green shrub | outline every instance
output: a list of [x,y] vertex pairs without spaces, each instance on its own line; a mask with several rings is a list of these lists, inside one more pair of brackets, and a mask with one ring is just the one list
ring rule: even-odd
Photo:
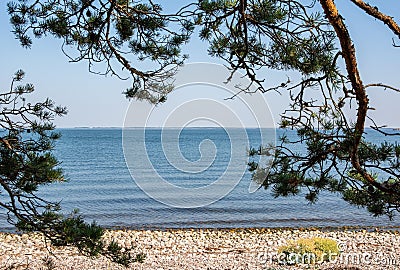
[[307,238],[299,239],[295,241],[289,241],[288,245],[280,247],[278,250],[281,259],[280,261],[287,264],[299,264],[297,263],[313,264],[319,262],[334,260],[339,254],[338,244],[335,240],[326,238],[321,238],[315,237],[313,238]]

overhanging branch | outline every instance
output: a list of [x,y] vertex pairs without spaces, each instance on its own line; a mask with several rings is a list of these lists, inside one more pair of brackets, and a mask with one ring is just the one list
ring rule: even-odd
[[351,0],[354,4],[363,10],[368,14],[373,17],[381,21],[389,27],[395,35],[397,35],[400,39],[400,26],[394,21],[393,17],[387,15],[381,12],[380,12],[378,8],[374,6],[374,7],[365,2],[361,0]]
[[376,181],[372,175],[362,168],[358,153],[365,127],[365,123],[367,115],[369,100],[362,82],[357,64],[357,61],[354,44],[352,43],[350,35],[342,17],[337,9],[336,5],[333,0],[320,0],[320,3],[328,20],[333,27],[340,42],[342,53],[346,66],[346,70],[358,103],[357,113],[357,117],[353,134],[353,143],[351,153],[351,161],[354,168],[369,183],[373,186],[384,192],[392,193],[395,192]]

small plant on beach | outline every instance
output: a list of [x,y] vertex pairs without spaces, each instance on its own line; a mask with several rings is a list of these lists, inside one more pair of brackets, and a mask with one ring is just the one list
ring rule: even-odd
[[279,247],[278,253],[284,255],[284,259],[281,261],[287,264],[314,264],[318,262],[330,261],[336,258],[339,254],[339,250],[337,242],[333,239],[323,238],[313,237],[315,238],[302,238],[295,241],[289,241],[288,245]]
[[41,197],[37,193],[40,186],[58,182],[64,182],[65,180],[60,164],[52,152],[56,141],[61,135],[54,131],[55,127],[52,122],[55,117],[65,115],[67,111],[65,107],[56,106],[52,100],[47,99],[43,102],[31,103],[27,101],[26,96],[34,91],[34,86],[30,84],[21,84],[25,74],[20,70],[15,73],[9,92],[0,92],[0,207],[7,211],[8,222],[15,225],[17,229],[27,232],[40,231],[53,245],[62,246],[76,246],[81,253],[90,256],[103,255],[118,263],[125,265],[139,260],[131,256],[130,251],[120,248],[115,252],[116,248],[111,249],[103,242],[104,229],[94,223],[86,223],[76,211],[67,216],[61,212],[60,204],[56,202],[51,202]]

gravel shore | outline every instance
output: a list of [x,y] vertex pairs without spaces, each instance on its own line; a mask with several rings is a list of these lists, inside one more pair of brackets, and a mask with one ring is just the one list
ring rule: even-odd
[[[292,229],[192,229],[161,230],[110,230],[106,232],[105,237],[106,241],[116,240],[125,247],[133,247],[135,252],[143,252],[146,256],[144,263],[134,263],[128,269],[250,269],[335,269],[400,269],[400,233],[396,230],[328,230],[308,229],[304,230]],[[0,233],[0,269],[127,269],[110,261],[103,257],[89,258],[79,255],[76,249],[71,247],[63,248],[47,246],[42,236],[38,234],[23,234],[23,235]],[[338,242],[341,253],[333,262],[310,265],[284,266],[277,261],[277,253],[278,247],[284,245],[291,239],[321,237],[334,239]]]

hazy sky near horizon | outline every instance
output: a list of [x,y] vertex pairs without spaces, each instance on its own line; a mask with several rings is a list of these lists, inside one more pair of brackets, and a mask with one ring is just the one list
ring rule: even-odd
[[[75,63],[69,63],[61,50],[62,41],[51,37],[35,40],[31,49],[22,48],[11,32],[11,27],[6,9],[7,0],[0,3],[1,43],[0,57],[1,61],[0,70],[0,90],[5,91],[9,89],[12,76],[16,70],[23,69],[26,73],[26,82],[34,83],[36,89],[33,99],[42,99],[49,97],[58,103],[68,107],[69,112],[67,116],[55,120],[57,127],[75,127],[79,126],[104,127],[118,127],[123,125],[126,112],[130,103],[124,96],[122,92],[131,85],[131,81],[121,81],[117,77],[107,76],[101,76],[89,73],[87,62]],[[343,12],[344,18],[356,47],[360,70],[364,83],[384,83],[400,87],[400,48],[393,48],[392,43],[393,34],[381,23],[366,15],[348,1],[341,0],[337,1],[339,9]],[[371,102],[371,106],[377,109],[372,114],[379,124],[395,127],[400,127],[400,120],[397,114],[400,102],[400,94],[380,89],[372,89],[368,91]],[[185,48],[190,55],[189,62],[201,62],[222,63],[207,55],[207,44],[195,39]],[[277,122],[280,115],[288,104],[287,96],[272,92],[264,95],[274,118]],[[383,11],[400,21],[400,2],[393,0],[369,2],[376,5]],[[166,104],[162,105],[166,111],[179,103],[180,99],[179,95],[174,95],[169,98]],[[163,6],[177,5],[180,1],[160,1]],[[284,74],[277,75],[274,73],[267,75],[278,82]],[[196,91],[200,91],[200,87],[191,86],[193,97],[197,98]],[[132,105],[137,107],[140,115],[140,108],[150,105],[141,104],[137,105]],[[222,97],[217,95],[209,97],[214,99]],[[180,122],[179,114],[176,119],[176,123]],[[162,123],[155,122],[151,124],[156,126]],[[217,115],[219,112],[216,108],[213,112]],[[249,121],[244,124],[252,125]],[[214,110],[210,107],[205,109]],[[171,126],[175,124],[172,120]]]

